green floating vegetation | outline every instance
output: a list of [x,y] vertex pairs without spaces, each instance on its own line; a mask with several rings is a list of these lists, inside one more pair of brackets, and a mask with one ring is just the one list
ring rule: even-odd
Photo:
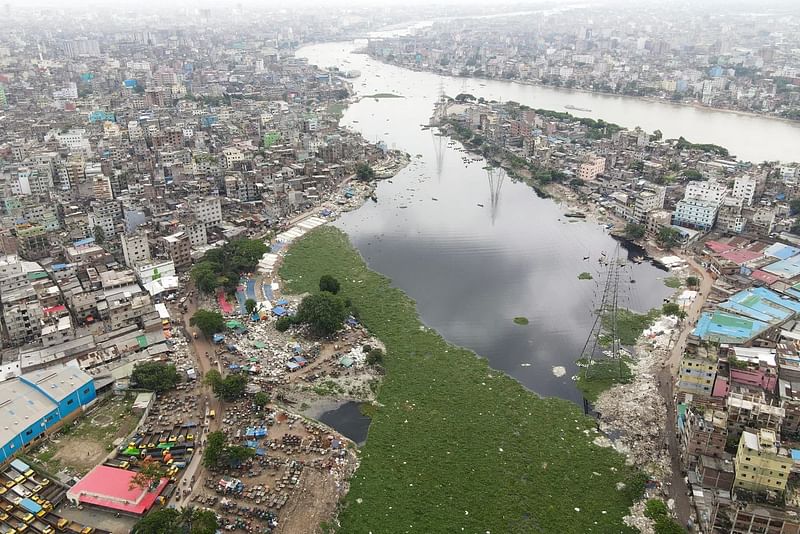
[[618,384],[628,383],[632,380],[633,376],[626,359],[603,359],[594,361],[591,367],[587,367],[587,361],[582,359],[577,362],[581,367],[576,379],[576,386],[587,400],[591,402],[595,402],[601,393]]
[[361,464],[354,476],[340,513],[341,531],[350,534],[417,532],[484,532],[635,533],[621,521],[632,502],[642,496],[644,475],[625,464],[624,457],[613,450],[593,444],[595,422],[572,403],[558,399],[537,397],[510,377],[490,368],[486,360],[447,342],[436,332],[422,327],[414,302],[382,275],[369,270],[343,233],[332,227],[320,227],[292,244],[279,273],[292,293],[314,292],[320,276],[328,273],[342,282],[341,294],[353,301],[365,326],[387,346],[384,361],[386,374],[377,394],[380,408],[374,413],[368,440],[361,453]]
[[583,272],[578,275],[578,279],[583,280],[592,280],[593,278],[593,276],[588,272]]
[[668,277],[664,279],[664,284],[668,287],[674,289],[680,288],[682,284],[681,278],[674,276],[671,277]]
[[362,98],[373,98],[377,99],[392,98],[405,98],[401,95],[399,95],[391,93],[374,93],[376,94],[366,95]]
[[[645,329],[652,325],[661,314],[661,310],[654,309],[645,314],[638,314],[630,310],[620,308],[617,312],[617,336],[621,344],[627,346],[631,346],[635,345],[637,339]],[[607,332],[611,330],[612,322],[612,315],[608,313],[602,317],[603,328]]]
[[513,320],[514,323],[518,325],[526,325],[530,324],[528,318],[520,316],[521,317],[515,317]]

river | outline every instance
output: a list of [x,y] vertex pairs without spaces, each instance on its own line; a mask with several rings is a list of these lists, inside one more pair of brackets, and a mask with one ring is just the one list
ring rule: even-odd
[[[573,362],[580,354],[593,320],[591,308],[597,290],[595,281],[580,281],[577,275],[585,270],[598,277],[600,255],[611,253],[617,243],[595,222],[570,220],[564,216],[564,207],[549,199],[539,199],[527,185],[495,178],[493,195],[483,161],[469,159],[460,146],[419,127],[428,121],[442,85],[447,94],[466,92],[492,99],[514,100],[537,107],[561,109],[566,102],[595,109],[598,117],[627,124],[593,103],[572,99],[573,93],[500,82],[446,78],[386,65],[359,54],[351,54],[353,43],[327,43],[302,48],[297,54],[322,67],[337,66],[345,70],[359,69],[363,75],[353,83],[359,95],[393,92],[405,98],[363,99],[346,110],[341,124],[361,132],[365,138],[411,153],[413,162],[392,180],[380,182],[377,191],[378,200],[342,216],[336,224],[346,231],[371,268],[384,274],[416,301],[422,321],[455,344],[470,348],[532,390],[544,396],[556,396],[580,403],[582,399],[571,378],[578,372]],[[608,111],[626,105],[629,113],[640,113],[643,128],[662,130],[669,137],[680,121],[669,114],[692,114],[695,123],[684,121],[681,131],[687,138],[730,145],[725,139],[691,134],[690,123],[710,135],[714,130],[701,115],[718,113],[671,106],[659,113],[640,110],[637,106],[656,109],[663,104],[595,95],[580,95],[609,102]],[[662,283],[666,273],[646,263],[631,265],[622,285],[621,304],[641,312],[657,306],[672,292]],[[782,122],[723,114],[719,121],[751,121],[793,131],[800,146],[800,130]],[[528,326],[515,325],[512,319],[518,315],[529,318]],[[563,366],[567,372],[559,378],[553,370]],[[661,125],[655,117],[667,117]],[[763,154],[753,159],[771,158]],[[776,143],[764,149],[775,150]]]

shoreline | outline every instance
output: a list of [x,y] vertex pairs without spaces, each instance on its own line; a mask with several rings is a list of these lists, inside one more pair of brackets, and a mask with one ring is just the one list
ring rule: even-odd
[[[444,76],[456,79],[468,79],[519,84],[556,90],[571,91],[587,94],[624,99],[634,99],[646,102],[665,104],[696,109],[699,110],[734,114],[756,118],[775,120],[800,127],[800,120],[791,119],[771,114],[763,114],[751,111],[709,106],[696,102],[678,102],[651,96],[630,95],[573,87],[569,88],[528,80],[509,79],[470,75],[466,76],[455,75],[422,68],[415,68],[387,61],[364,51],[353,50],[353,53],[359,53],[381,63],[410,71],[426,73],[439,76]],[[581,116],[574,114],[571,109],[564,108],[576,117],[581,118]]]

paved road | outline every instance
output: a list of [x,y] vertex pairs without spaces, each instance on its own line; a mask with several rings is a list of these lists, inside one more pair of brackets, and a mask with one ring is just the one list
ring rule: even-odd
[[681,456],[681,450],[677,437],[675,394],[674,386],[681,359],[685,350],[687,339],[698,319],[703,306],[713,284],[713,278],[708,272],[691,259],[687,259],[690,266],[702,277],[698,295],[688,309],[680,331],[667,360],[657,375],[659,388],[667,408],[667,418],[665,432],[665,439],[668,445],[671,459],[672,476],[667,489],[670,497],[675,501],[675,512],[681,525],[686,525],[693,514],[693,507],[688,496],[689,491],[684,477]]

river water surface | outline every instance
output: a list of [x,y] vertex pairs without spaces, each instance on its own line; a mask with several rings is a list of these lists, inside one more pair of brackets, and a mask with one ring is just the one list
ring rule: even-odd
[[[422,320],[454,344],[470,348],[538,394],[582,401],[571,377],[577,373],[575,365],[593,321],[592,306],[597,290],[595,282],[576,278],[583,270],[598,276],[601,254],[611,254],[617,243],[595,222],[570,220],[564,216],[565,208],[550,199],[540,199],[528,186],[505,179],[489,181],[484,160],[473,160],[455,143],[419,126],[428,122],[442,86],[446,95],[467,92],[490,99],[514,100],[535,107],[562,110],[566,103],[594,109],[592,115],[628,126],[639,124],[649,130],[660,128],[666,136],[684,135],[691,140],[719,143],[753,159],[789,159],[788,139],[800,147],[800,129],[788,123],[637,100],[539,88],[511,83],[447,78],[386,65],[359,54],[352,54],[354,43],[327,43],[303,48],[296,54],[321,67],[336,66],[344,70],[361,70],[362,76],[353,82],[357,94],[396,93],[405,98],[381,99],[365,98],[347,109],[341,123],[362,133],[367,140],[378,141],[412,154],[412,163],[392,180],[379,183],[377,200],[343,216],[336,224],[346,231],[371,268],[384,274],[416,301]],[[646,263],[630,265],[630,274],[624,277],[621,304],[641,312],[657,306],[672,292],[662,282],[667,273]],[[771,131],[750,146],[733,131],[733,124],[744,130],[754,125]],[[515,325],[512,318],[524,315],[531,322],[526,326]],[[552,370],[563,366],[567,373],[557,378]]]

